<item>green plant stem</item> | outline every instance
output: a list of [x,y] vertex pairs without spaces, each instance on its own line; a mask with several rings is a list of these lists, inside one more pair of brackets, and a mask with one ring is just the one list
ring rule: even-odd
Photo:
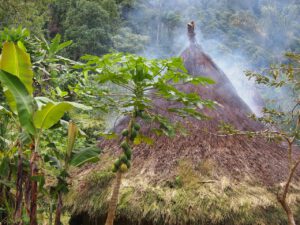
[[22,146],[20,142],[18,144],[18,160],[17,173],[16,192],[16,201],[15,205],[14,222],[15,220],[14,225],[22,225],[22,208],[23,190],[22,186],[23,184],[23,161]]
[[55,225],[61,225],[61,220],[60,222],[61,215],[63,204],[62,198],[62,194],[60,191],[58,194],[57,204],[56,211],[55,221]]
[[30,225],[38,225],[37,220],[37,198],[38,192],[37,183],[36,179],[32,179],[32,178],[37,176],[38,174],[38,167],[37,163],[38,157],[38,152],[40,140],[40,133],[38,133],[35,139],[35,146],[34,150],[31,155],[30,163],[31,179],[31,196],[30,207]]

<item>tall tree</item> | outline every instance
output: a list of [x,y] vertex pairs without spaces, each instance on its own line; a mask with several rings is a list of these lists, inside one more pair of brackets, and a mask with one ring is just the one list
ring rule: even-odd
[[4,0],[0,0],[0,28],[4,28],[6,26],[15,26],[13,27],[21,26],[25,27],[35,34],[40,35],[43,33],[44,25],[47,19],[48,13],[47,15],[48,9],[48,4],[52,2],[52,0],[38,0],[40,1],[29,0],[25,1],[13,0],[8,1]]
[[119,16],[118,9],[115,1],[96,1],[80,0],[72,3],[71,6],[66,15],[66,19],[63,24],[64,34],[64,38],[73,41],[73,45],[69,48],[68,53],[73,59],[77,59],[84,54],[93,54],[100,55],[108,52],[112,46],[112,35],[117,32],[118,28]]

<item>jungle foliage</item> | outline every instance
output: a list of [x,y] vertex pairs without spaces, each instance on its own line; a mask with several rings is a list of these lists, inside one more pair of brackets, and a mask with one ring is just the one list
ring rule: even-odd
[[[121,207],[135,222],[142,218],[148,221],[154,221],[158,224],[167,218],[172,222],[181,214],[183,223],[203,224],[208,221],[219,224],[232,222],[250,224],[256,222],[278,224],[287,223],[283,211],[289,215],[290,202],[285,199],[295,194],[290,192],[295,171],[300,163],[299,158],[293,158],[294,146],[299,144],[299,54],[288,53],[288,57],[282,57],[285,51],[300,52],[299,30],[300,4],[296,1],[270,0],[241,1],[233,0],[187,0],[154,0],[150,1],[136,0],[0,0],[0,208],[0,224],[61,224],[64,215],[82,210],[95,214],[100,211],[104,217],[110,204],[111,216]],[[233,55],[237,52],[245,57],[253,67],[263,68],[272,63],[278,65],[255,73],[248,71],[247,76],[268,87],[263,97],[274,97],[267,104],[262,117],[252,117],[267,126],[268,130],[258,133],[237,130],[229,125],[222,128],[229,135],[263,136],[272,141],[287,141],[287,152],[289,177],[277,194],[277,200],[284,209],[279,209],[275,198],[263,187],[245,188],[246,184],[236,188],[224,181],[208,188],[200,182],[198,176],[191,172],[192,181],[185,180],[181,169],[176,180],[168,181],[163,187],[153,190],[137,184],[119,191],[122,176],[131,166],[131,157],[135,144],[154,142],[143,134],[144,124],[154,122],[159,126],[152,130],[155,134],[173,136],[180,126],[155,110],[153,97],[177,103],[181,106],[165,109],[169,113],[181,117],[191,116],[201,120],[207,117],[198,111],[202,106],[213,107],[214,103],[192,93],[183,93],[176,88],[176,83],[186,83],[206,85],[214,83],[210,79],[199,77],[190,77],[179,58],[159,59],[149,59],[129,53],[161,58],[177,55],[182,49],[182,39],[185,34],[185,23],[192,19],[196,20],[201,30],[200,41],[208,50],[212,45],[217,53],[224,56]],[[96,145],[100,136],[113,139],[122,136],[123,142],[114,141],[122,152],[115,160],[108,160],[112,168],[87,177],[87,186],[92,190],[84,189],[82,198],[77,197],[73,205],[68,202],[76,194],[70,186],[71,171],[86,164],[98,162],[100,150]],[[118,134],[110,132],[113,123],[119,115],[128,118],[127,128]],[[106,200],[114,180],[118,180],[111,203]],[[193,199],[191,217],[185,218],[185,211],[191,205],[185,199]],[[292,204],[291,210],[297,222],[299,209]],[[166,193],[174,192],[175,202],[169,203]],[[71,210],[63,212],[65,200]],[[256,196],[268,196],[258,203]],[[235,204],[230,198],[236,199],[244,204]],[[142,202],[143,209],[137,208],[137,202]],[[104,190],[95,195],[97,188]],[[159,207],[164,207],[166,211],[160,212]],[[214,207],[215,211],[209,211],[210,207]]]
[[157,0],[150,1],[136,0],[52,0],[27,1],[8,1],[2,0],[0,6],[1,23],[0,27],[21,25],[28,28],[35,34],[40,35],[44,34],[47,38],[52,38],[59,33],[64,41],[72,40],[74,44],[63,53],[73,59],[77,59],[84,54],[92,54],[101,55],[115,50],[134,53],[142,53],[146,55],[162,57],[175,55],[182,50],[182,45],[180,40],[184,40],[186,21],[195,20],[201,34],[198,38],[207,50],[212,48],[216,53],[230,56],[238,54],[243,55],[250,65],[257,66],[265,66],[280,60],[284,60],[283,53],[288,50],[295,52],[299,51],[299,24],[300,6],[298,2],[291,0],[287,1],[279,0],[272,1],[264,0],[257,0],[249,2],[243,2],[234,0],[210,1],[205,0],[201,1],[190,0],[186,1],[177,0],[173,1],[169,0],[165,1]]

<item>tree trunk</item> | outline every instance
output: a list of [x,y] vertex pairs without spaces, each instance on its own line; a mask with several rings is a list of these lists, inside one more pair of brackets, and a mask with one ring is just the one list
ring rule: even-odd
[[[290,169],[288,178],[284,187],[283,193],[281,195],[278,191],[277,198],[277,199],[282,206],[287,215],[288,219],[288,225],[296,225],[293,213],[291,209],[288,204],[287,199],[288,194],[291,183],[297,168],[299,166],[300,162],[300,157],[293,166],[292,163],[292,161],[288,162],[290,163],[289,167]],[[291,143],[290,146],[290,151],[288,152],[292,153]]]
[[16,192],[16,201],[15,206],[14,221],[14,225],[22,225],[22,207],[23,191],[22,187],[23,183],[23,159],[21,146],[19,146],[18,155],[18,164],[17,173]]
[[292,211],[288,205],[286,201],[286,199],[281,199],[283,198],[278,197],[278,200],[282,206],[286,213],[288,218],[288,225],[296,225],[294,217]]
[[30,174],[27,174],[25,180],[26,178],[25,185],[25,207],[28,217],[30,217],[30,205],[31,187]]
[[61,220],[60,222],[62,208],[63,204],[62,199],[62,194],[60,191],[58,194],[57,206],[56,210],[55,225],[61,225]]
[[[37,196],[38,192],[37,187],[37,181],[34,179],[31,180],[31,184],[30,209],[30,225],[38,225],[37,220]],[[32,178],[38,175],[38,169],[37,162],[38,158],[37,156],[37,152],[33,151],[32,154],[30,162],[30,164],[31,178]]]
[[113,225],[114,219],[115,217],[118,200],[120,187],[121,183],[122,174],[119,170],[117,173],[115,184],[111,198],[109,205],[108,213],[105,225]]

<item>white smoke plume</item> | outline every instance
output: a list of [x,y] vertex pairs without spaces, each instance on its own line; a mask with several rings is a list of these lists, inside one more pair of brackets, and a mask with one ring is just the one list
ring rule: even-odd
[[[134,10],[130,11],[127,16],[129,23],[137,33],[150,36],[150,41],[142,55],[153,58],[159,58],[179,55],[184,48],[188,45],[188,40],[186,34],[186,23],[194,19],[196,23],[197,40],[207,54],[209,54],[216,63],[225,73],[232,82],[241,98],[249,105],[253,112],[259,113],[258,97],[254,88],[254,84],[249,81],[244,75],[244,71],[249,70],[258,70],[262,67],[266,67],[272,62],[276,63],[283,60],[284,51],[293,50],[293,46],[300,46],[300,24],[296,21],[300,21],[300,2],[296,0],[254,0],[250,1],[230,0],[137,0],[135,4]],[[147,29],[138,29],[140,24]]]

